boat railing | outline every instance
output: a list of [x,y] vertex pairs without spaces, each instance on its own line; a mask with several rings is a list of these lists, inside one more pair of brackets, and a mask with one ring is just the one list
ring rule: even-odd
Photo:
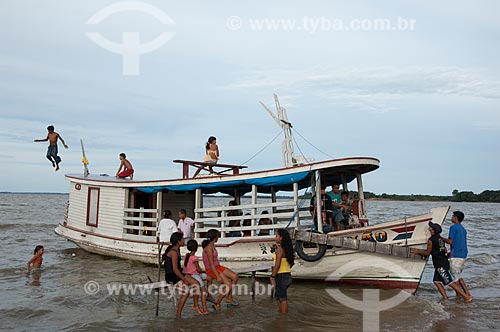
[[146,209],[142,207],[138,208],[124,208],[123,227],[123,234],[124,238],[130,239],[143,240],[153,240],[156,238],[158,215],[159,213],[157,209]]
[[[305,208],[299,208],[294,200],[289,200],[280,202],[249,204],[233,206],[224,206],[200,208],[194,210],[196,216],[195,223],[195,230],[196,238],[204,237],[204,233],[211,229],[217,229],[221,234],[221,238],[227,237],[256,236],[260,234],[262,230],[274,230],[286,227],[296,227],[301,217],[301,212],[305,211]],[[263,224],[259,225],[259,220],[267,218],[271,220],[271,224]],[[262,213],[265,209],[269,213]],[[250,225],[245,225],[245,220]],[[249,214],[244,212],[249,210]]]

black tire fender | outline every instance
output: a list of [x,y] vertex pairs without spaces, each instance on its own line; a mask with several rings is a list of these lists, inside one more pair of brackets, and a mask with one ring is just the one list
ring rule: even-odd
[[320,260],[325,254],[327,249],[327,245],[323,244],[318,244],[319,248],[317,253],[313,255],[306,254],[304,251],[303,241],[299,240],[297,240],[295,249],[299,257],[305,261],[310,262],[314,262]]

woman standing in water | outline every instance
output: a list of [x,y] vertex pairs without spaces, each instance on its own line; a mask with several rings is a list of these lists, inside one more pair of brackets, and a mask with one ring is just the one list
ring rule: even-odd
[[287,230],[283,229],[278,229],[276,236],[276,241],[279,246],[273,254],[274,266],[271,273],[270,282],[275,288],[275,298],[277,299],[279,312],[283,314],[288,313],[287,288],[292,284],[291,272],[291,268],[294,264],[294,250],[290,236]]

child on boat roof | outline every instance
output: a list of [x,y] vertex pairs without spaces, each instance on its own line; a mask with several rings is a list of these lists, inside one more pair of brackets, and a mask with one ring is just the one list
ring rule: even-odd
[[218,146],[216,142],[216,137],[212,136],[210,136],[205,144],[206,154],[203,161],[207,162],[216,164],[219,159],[219,151]]
[[[130,161],[126,159],[126,154],[124,153],[120,153],[119,157],[121,162],[118,170],[116,174],[117,179],[118,178],[123,178],[130,177],[130,180],[133,180],[134,170]],[[122,168],[124,169],[122,172]]]

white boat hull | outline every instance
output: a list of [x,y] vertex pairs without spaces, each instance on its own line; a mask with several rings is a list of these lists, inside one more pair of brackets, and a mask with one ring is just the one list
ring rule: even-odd
[[[414,292],[417,288],[427,260],[423,259],[405,258],[342,248],[335,248],[327,251],[324,257],[315,262],[307,262],[298,258],[292,272],[294,279],[321,282],[344,283],[384,288],[398,288]],[[72,241],[85,250],[94,253],[139,261],[150,264],[158,264],[158,244],[120,239],[77,229],[61,224],[55,230],[57,234]],[[376,225],[368,227],[332,233],[328,235],[339,236],[366,238],[366,234],[381,233],[386,233],[384,243],[389,244],[415,246],[423,249],[429,236],[427,222],[432,221],[441,225],[450,207],[434,208],[427,214],[406,219],[406,224],[401,220]],[[275,242],[273,236],[262,237],[239,238],[235,240],[228,238],[220,239],[217,245],[221,264],[233,269],[243,269],[253,265],[272,264],[271,248]],[[401,238],[401,229],[403,225],[406,229],[404,239]],[[270,272],[259,272],[257,276],[267,276]]]

